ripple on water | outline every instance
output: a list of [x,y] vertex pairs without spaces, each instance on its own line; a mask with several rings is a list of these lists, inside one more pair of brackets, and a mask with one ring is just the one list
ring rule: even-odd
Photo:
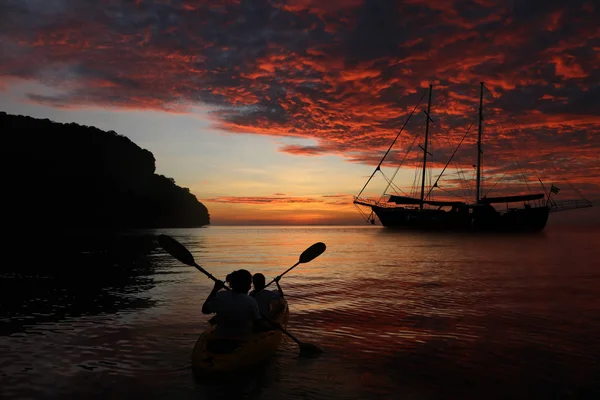
[[[247,376],[221,384],[198,384],[190,373],[190,352],[199,334],[207,325],[207,318],[199,310],[213,283],[199,272],[163,254],[157,254],[153,275],[125,284],[77,291],[61,288],[19,297],[19,301],[2,302],[0,376],[4,397],[150,398],[373,399],[416,398],[509,398],[517,394],[529,397],[598,398],[600,394],[597,378],[600,374],[600,303],[597,292],[600,275],[589,260],[600,259],[599,250],[559,232],[535,239],[508,239],[383,233],[379,229],[317,228],[212,228],[176,231],[175,237],[189,247],[198,262],[219,278],[237,267],[264,272],[269,279],[297,262],[299,254],[312,243],[323,240],[329,248],[321,257],[290,272],[281,282],[290,304],[289,330],[301,340],[324,348],[326,352],[317,359],[300,358],[297,345],[286,337],[272,361]],[[560,249],[568,246],[578,257],[566,260]]]

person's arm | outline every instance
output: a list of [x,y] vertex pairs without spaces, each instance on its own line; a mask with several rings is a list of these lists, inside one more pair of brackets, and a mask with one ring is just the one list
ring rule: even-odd
[[214,298],[219,290],[223,288],[224,287],[224,283],[218,280],[217,280],[214,285],[213,289],[212,290],[205,301],[202,307],[202,313],[205,314],[210,314],[213,312],[210,307],[210,303]]
[[284,298],[284,294],[282,289],[279,284],[279,280],[281,279],[279,276],[275,278],[275,282],[279,292],[282,298],[283,296]]

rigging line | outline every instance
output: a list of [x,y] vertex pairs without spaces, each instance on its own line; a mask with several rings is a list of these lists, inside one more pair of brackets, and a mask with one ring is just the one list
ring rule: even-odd
[[474,169],[473,168],[471,181],[474,181],[476,178],[476,170]]
[[[543,187],[543,184],[541,179],[536,170],[532,168],[531,170],[536,176],[536,177]],[[508,115],[508,117],[518,130],[520,131],[520,128],[514,120],[512,116],[510,115]],[[489,94],[490,94],[492,98],[496,99],[496,95],[495,97],[492,92],[485,86],[484,87]],[[529,189],[529,187],[526,181],[525,182]],[[514,148],[511,143],[511,146],[514,150]],[[502,125],[503,124],[499,123],[501,126],[502,128]],[[527,146],[524,142],[523,144],[526,146]]]
[[[582,199],[586,199],[586,197],[582,194],[580,190],[579,190],[575,187],[567,180],[563,178],[564,182],[572,188]],[[555,166],[553,161],[548,162],[548,163],[559,175],[560,177],[561,171]],[[520,131],[519,127],[512,117],[509,116],[509,117],[513,123],[517,128]],[[538,175],[537,177],[537,173],[536,172],[536,176],[540,182],[541,184],[542,182]],[[527,146],[525,143],[523,145]]]
[[456,173],[459,179],[459,181],[465,194],[465,197],[471,197],[471,192],[472,188],[470,187],[464,171],[460,165],[457,160],[453,160],[456,169]]
[[447,193],[453,196],[460,198],[460,199],[467,200],[466,198],[455,193],[449,191],[440,187],[438,187],[438,189]]
[[388,185],[382,194],[377,202],[381,202],[386,194],[387,190],[391,187],[396,193],[396,194],[400,195],[400,191],[403,195],[411,197],[410,196],[410,195],[405,192],[397,185],[393,183],[393,180],[395,176],[397,171],[396,171],[391,179],[388,179],[386,175],[380,169],[380,172],[384,178],[388,183]]
[[[517,167],[521,173],[522,178],[530,194],[534,194],[533,193],[530,186],[525,176],[525,169],[521,167],[521,166],[518,160],[516,160]],[[540,183],[543,191],[546,195],[546,190],[542,181],[540,177],[535,168],[529,167],[529,171],[533,173],[536,177]],[[507,115],[516,128],[520,131],[519,127],[514,120],[511,115]],[[486,87],[486,89],[493,99],[496,97]],[[503,131],[505,130],[503,125],[499,120],[498,123]],[[509,142],[510,147],[514,150],[516,150],[514,146]],[[566,183],[574,189],[576,189],[568,182]],[[523,143],[525,147],[529,147],[524,143]]]
[[[388,190],[400,168],[404,163],[417,138],[420,134],[416,134],[413,139],[413,141],[405,153],[405,154],[402,160],[396,169],[391,179],[388,183],[388,186],[385,188],[381,197],[385,196],[385,192]],[[399,190],[404,193],[401,189]]]
[[[389,183],[390,181],[383,171],[380,171],[380,172],[386,181]],[[388,189],[390,185],[388,183]],[[381,201],[381,198],[380,199]]]
[[488,197],[487,196],[492,190],[503,178],[506,174],[505,172],[500,179],[484,194],[484,197]]
[[371,221],[370,220],[371,214],[373,214],[373,211],[371,211],[371,213],[368,217],[356,203],[355,205],[361,215],[365,220],[367,222]]
[[428,91],[424,91],[422,96],[409,115],[407,119],[401,129],[396,136],[396,137],[378,164],[378,165],[359,193],[356,197],[360,196],[374,175],[380,168],[382,163],[387,156],[393,146],[400,135],[403,131],[412,116],[424,97]]
[[[536,177],[540,183],[542,182],[540,177],[535,169],[531,168],[532,172],[536,175]],[[512,117],[513,116],[509,116],[510,119],[518,130],[520,130],[520,129]],[[524,142],[523,144],[526,146],[527,146]]]
[[463,192],[466,198],[470,196],[469,191],[470,189],[466,181],[466,176],[465,178],[464,172],[460,166],[458,160],[454,159],[451,161],[455,168],[455,174],[458,179],[460,188]]
[[[480,194],[483,190],[484,184],[486,177],[483,173],[483,165],[485,162],[485,158],[483,162],[481,161],[483,152],[482,139],[484,129],[483,120],[484,122],[483,111],[483,89],[486,88],[484,82],[481,82],[481,88],[479,105],[478,114],[478,129],[477,152],[477,159],[476,172],[476,188],[475,192],[476,196],[476,203],[479,204],[480,202]],[[487,115],[485,119],[487,120]]]
[[435,182],[433,186],[431,186],[426,198],[428,198],[432,191],[434,187],[436,187],[439,180],[452,160],[454,156],[460,147],[466,137],[470,131],[473,125],[473,123],[472,122],[470,126],[468,129],[459,143],[459,144],[446,164],[438,177]]
[[[429,187],[431,188],[431,184],[433,173],[433,168],[432,163],[429,163],[429,175],[427,176],[428,182]],[[430,153],[433,154],[433,149],[430,142],[429,147],[431,149]],[[433,156],[432,157],[433,159]]]
[[523,176],[523,181],[524,181],[527,188],[530,194],[533,194],[525,176],[523,167],[522,169],[519,162],[517,159],[516,163],[521,172],[522,178]]
[[[526,186],[530,194],[534,194],[533,193],[529,185],[525,176],[525,169],[521,167],[521,166],[518,160],[515,161],[517,168],[521,174],[522,179]],[[504,126],[499,120],[498,123],[503,132],[508,132],[508,130],[505,130]],[[509,141],[509,146],[515,151],[516,151],[515,147]],[[532,170],[536,176],[541,183],[541,179],[537,175],[534,170]]]
[[542,181],[538,178],[538,180],[540,183],[544,192],[545,196],[549,196],[550,193],[546,190],[545,186]]
[[401,188],[397,185],[393,183],[393,177],[389,179],[387,177],[383,172],[384,171],[380,171],[384,177],[384,178],[388,183],[388,185],[386,189],[383,193],[378,201],[381,201],[386,194],[387,190],[391,187],[396,193],[396,194],[400,195],[400,191],[403,195],[408,196],[408,194]]
[[[466,194],[466,198],[474,197],[475,191],[474,185],[476,187],[475,179],[476,171],[472,171],[472,178],[468,179],[466,177],[466,172],[456,160],[455,164],[459,177],[462,177],[461,183]],[[472,162],[468,164],[472,165]],[[485,89],[485,84],[484,87]]]
[[[389,178],[382,172],[384,171],[380,171],[385,180],[388,181],[388,189],[391,185],[393,187],[396,192],[396,194],[400,195],[400,193],[398,193],[398,191],[405,195],[407,195],[401,188],[394,184],[393,183],[391,179],[387,179]],[[380,197],[379,201],[381,201],[385,195],[385,191],[384,194]]]
[[[452,157],[451,159],[454,163],[460,183],[461,187],[465,194],[465,198],[469,197],[471,196],[470,191],[471,193],[472,189],[469,185],[468,180],[467,180],[463,170],[460,166],[456,159],[452,160]],[[451,144],[448,138],[445,138],[447,143],[450,148]],[[473,123],[472,123],[470,128],[469,129],[472,127]],[[455,153],[456,155],[456,150]]]
[[418,166],[419,160],[415,160],[415,172],[413,181],[411,187],[411,197],[416,197],[417,195],[417,189],[418,191],[417,182],[421,176],[421,170]]
[[382,195],[380,196],[385,196],[385,192],[391,187],[389,186],[394,186],[403,193],[405,192],[398,186],[393,183],[396,176],[400,170],[400,168],[406,159],[406,157],[412,148],[416,139],[416,136],[415,139],[408,149],[402,160],[394,172],[391,179],[388,181],[388,185],[387,186],[384,190]]
[[414,188],[417,177],[419,173],[417,166],[415,165],[412,169],[414,172],[413,180],[411,184],[407,186],[407,189],[409,189],[409,195],[410,197],[414,197]]
[[390,182],[390,186],[395,190],[397,194],[401,194],[397,192],[400,192],[405,195],[407,195],[400,187],[393,183],[393,177],[392,180]]
[[432,167],[434,149],[433,142],[434,142],[430,137],[430,141],[428,145],[428,152],[430,153],[431,159],[430,157],[431,162],[428,163],[426,171],[425,171],[427,183],[429,187],[431,187],[431,183],[433,172],[433,165]]
[[[362,215],[366,222],[370,222],[372,218],[373,212],[372,210],[369,214],[368,216],[366,213],[365,213],[361,211]],[[358,209],[358,206],[357,207]],[[359,210],[360,212],[360,209]]]
[[466,174],[464,170],[456,160],[454,160],[459,178],[461,178],[460,182],[465,192],[465,197],[472,197],[472,182],[466,178]]

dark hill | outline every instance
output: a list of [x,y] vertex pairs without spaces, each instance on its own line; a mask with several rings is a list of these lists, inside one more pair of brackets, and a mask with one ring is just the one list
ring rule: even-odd
[[29,274],[60,275],[77,283],[102,281],[106,278],[147,272],[152,267],[147,256],[157,246],[153,232],[148,232],[145,228],[171,228],[204,226],[210,223],[208,211],[187,189],[177,186],[174,180],[155,173],[155,160],[152,153],[140,147],[122,135],[72,123],[66,124],[0,112],[0,129],[2,143],[0,153],[1,180],[3,188],[0,199],[4,232],[2,242],[4,253],[0,271]]
[[155,173],[155,160],[153,154],[113,131],[106,132],[96,128],[71,123],[65,124],[23,116],[9,115],[0,111],[0,131],[2,135],[0,162],[2,173],[4,213],[5,227],[21,227],[28,226],[34,229],[69,229],[73,228],[100,229],[199,227],[210,223],[208,210],[188,189],[177,186],[174,180]]

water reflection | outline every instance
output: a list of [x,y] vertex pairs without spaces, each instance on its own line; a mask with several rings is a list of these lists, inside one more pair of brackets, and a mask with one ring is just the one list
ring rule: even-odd
[[29,330],[36,324],[62,321],[67,318],[74,318],[91,315],[116,313],[120,311],[146,308],[154,306],[155,301],[149,298],[131,296],[132,293],[138,293],[148,290],[154,286],[152,278],[142,276],[129,279],[125,282],[120,277],[118,281],[109,281],[102,285],[97,282],[75,282],[45,277],[28,277],[0,276],[0,284],[2,288],[0,295],[0,335],[8,335]]
[[156,248],[153,235],[142,234],[123,237],[112,237],[92,240],[88,237],[86,243],[89,247],[93,243],[97,246],[93,250],[81,245],[82,240],[62,247],[60,253],[65,256],[58,259],[49,257],[42,263],[23,256],[25,263],[5,263],[0,272],[0,335],[9,335],[28,330],[37,324],[55,322],[70,318],[102,314],[116,313],[120,311],[152,307],[156,301],[136,295],[154,287],[153,277],[154,267],[148,257]]
[[[325,241],[328,250],[312,263],[300,265],[280,281],[290,304],[289,331],[302,341],[318,345],[326,351],[318,359],[299,358],[297,345],[285,338],[275,357],[249,375],[225,378],[225,382],[197,380],[191,372],[190,355],[199,334],[209,325],[199,309],[213,284],[205,275],[161,252],[151,254],[152,271],[128,277],[122,284],[108,282],[64,292],[38,282],[12,283],[12,295],[2,295],[3,317],[49,318],[34,314],[59,314],[64,308],[45,308],[44,298],[54,299],[49,303],[66,305],[67,310],[60,320],[40,320],[1,338],[0,378],[5,398],[168,398],[201,399],[242,398],[278,399],[513,398],[598,398],[600,304],[597,288],[600,281],[599,248],[590,241],[600,231],[579,233],[548,230],[545,237],[517,238],[448,236],[428,238],[413,234],[385,233],[377,228],[252,228],[235,227],[194,230],[164,230],[189,248],[198,263],[219,278],[242,266],[272,278],[297,262],[299,254],[314,242]],[[11,314],[4,313],[5,301],[12,298]]]

